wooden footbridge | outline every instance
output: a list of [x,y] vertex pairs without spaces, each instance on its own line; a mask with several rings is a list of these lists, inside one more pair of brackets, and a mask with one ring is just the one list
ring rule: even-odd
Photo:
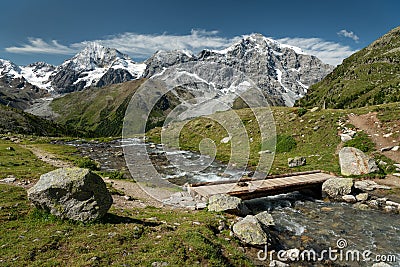
[[320,195],[322,183],[331,178],[334,178],[335,176],[319,171],[310,171],[308,172],[302,172],[282,175],[268,176],[264,179],[254,179],[248,178],[237,181],[223,181],[194,184],[189,186],[189,192],[194,196],[198,196],[208,198],[213,195],[220,194],[227,194],[238,197],[242,199],[250,199],[291,192],[295,191],[310,190],[311,192]]

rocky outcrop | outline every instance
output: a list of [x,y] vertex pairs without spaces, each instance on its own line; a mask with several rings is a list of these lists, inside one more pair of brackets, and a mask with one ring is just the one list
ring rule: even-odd
[[52,214],[60,217],[64,219],[68,219],[86,222],[92,221],[100,218],[107,213],[112,204],[113,200],[104,183],[101,177],[87,169],[77,168],[61,168],[42,175],[37,183],[33,187],[28,190],[28,198],[37,208],[46,210]]
[[264,245],[268,243],[268,235],[260,222],[256,217],[252,215],[248,215],[243,219],[233,225],[232,230],[235,236],[239,238],[243,242],[247,244],[254,245]]
[[352,192],[353,184],[353,180],[349,178],[331,178],[323,183],[322,188],[322,192],[324,193],[331,198],[336,199],[341,199],[344,195],[348,195]]
[[96,84],[96,87],[103,87],[112,84],[120,83],[124,82],[129,81],[135,78],[130,72],[124,69],[116,69],[110,68],[100,79]]
[[345,147],[340,150],[339,154],[339,158],[341,170],[341,174],[346,176],[353,175],[359,175],[371,173],[379,171],[379,169],[374,159],[368,157],[360,150],[356,148],[350,147]]
[[217,194],[219,195],[214,195],[209,198],[208,203],[208,211],[221,212],[226,212],[238,215],[246,215],[250,213],[249,209],[247,207],[242,201],[241,199],[236,197],[230,196],[226,194]]
[[143,78],[149,78],[155,74],[160,73],[166,68],[179,64],[188,62],[196,60],[196,57],[189,52],[183,50],[179,50],[167,51],[159,50],[153,55],[145,61],[146,67],[143,74]]

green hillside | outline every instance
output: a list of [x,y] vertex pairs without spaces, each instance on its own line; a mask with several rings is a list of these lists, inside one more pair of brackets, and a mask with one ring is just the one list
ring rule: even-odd
[[[132,97],[136,91],[146,80],[141,79],[99,88],[89,88],[82,91],[71,93],[52,101],[50,105],[54,112],[58,114],[56,121],[70,128],[85,132],[85,136],[99,137],[116,136],[120,136],[122,132],[123,122],[126,110]],[[168,93],[161,98],[152,110],[146,127],[149,129],[162,125],[168,112],[179,103],[178,99],[172,93]]]
[[81,91],[68,94],[60,98],[55,99],[51,104],[51,108],[59,115],[56,119],[59,123],[63,124],[71,128],[82,130],[88,135],[93,136],[116,136],[120,134],[122,130],[123,120],[126,109],[132,96],[136,90],[143,82],[143,80],[133,81],[100,88],[91,88]]
[[77,134],[73,131],[56,123],[46,120],[25,112],[19,109],[14,108],[5,106],[0,104],[0,134],[9,132],[13,133],[33,135],[44,136],[50,136],[73,135]]
[[350,108],[367,106],[400,101],[400,27],[397,27],[374,42],[367,47],[354,54],[348,58],[331,73],[318,83],[310,87],[309,91],[306,96],[296,103],[297,106],[302,106],[309,107],[316,106],[330,108]]

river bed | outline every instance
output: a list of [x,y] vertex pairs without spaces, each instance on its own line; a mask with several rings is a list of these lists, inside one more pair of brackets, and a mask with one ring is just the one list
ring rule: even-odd
[[[390,258],[391,266],[400,266],[400,214],[385,213],[379,210],[372,210],[362,211],[355,208],[350,204],[317,200],[294,191],[293,193],[247,201],[246,203],[255,213],[267,210],[273,215],[276,225],[271,232],[278,241],[273,249],[297,249],[301,251],[313,249],[320,257],[324,250],[335,249],[342,253],[343,260],[330,261],[328,255],[322,255],[324,259],[311,262],[291,263],[290,266],[372,266],[373,262],[357,261],[349,256],[350,260],[345,258],[346,253],[350,251],[362,253],[367,251],[371,251],[369,258],[374,259],[378,256]],[[234,170],[226,171],[226,165],[215,161],[208,165],[208,158],[201,158],[198,154],[187,151],[173,151],[165,152],[163,147],[159,145],[148,143],[145,147],[153,165],[163,178],[178,185],[198,182],[239,179],[244,172]],[[87,156],[101,163],[101,171],[109,171],[122,170],[129,175],[125,162],[123,151],[124,146],[132,146],[143,145],[143,141],[135,139],[115,140],[107,143],[78,141],[66,142],[66,144],[74,146],[78,148],[82,156]],[[177,163],[172,164],[167,160],[168,154],[174,153],[186,159],[183,164],[190,165],[196,163],[201,171],[190,171],[190,168],[184,168]]]

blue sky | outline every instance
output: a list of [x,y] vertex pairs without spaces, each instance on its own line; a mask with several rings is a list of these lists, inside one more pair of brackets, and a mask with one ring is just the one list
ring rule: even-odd
[[352,53],[366,46],[391,29],[400,25],[400,0],[369,1],[347,0],[261,1],[216,0],[188,1],[179,0],[157,1],[99,0],[95,1],[83,0],[56,1],[52,0],[14,0],[2,1],[0,12],[0,58],[11,60],[17,64],[22,65],[38,61],[43,61],[58,65],[75,54],[89,41],[97,41],[120,50],[138,61],[143,60],[159,49],[187,49],[197,52],[204,48],[219,49],[224,48],[244,35],[254,33],[259,33],[285,43],[299,46],[306,52],[316,55],[327,63],[337,64]]

